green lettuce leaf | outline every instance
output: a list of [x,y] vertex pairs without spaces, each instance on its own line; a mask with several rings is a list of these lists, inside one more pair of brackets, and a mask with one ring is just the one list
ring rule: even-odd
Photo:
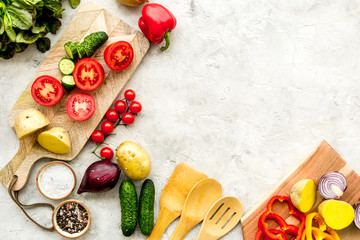
[[41,34],[32,35],[26,34],[25,35],[24,31],[20,31],[16,36],[16,42],[18,43],[22,43],[31,44],[37,41],[40,36],[41,38]]
[[16,7],[12,5],[11,5],[7,7],[7,12],[11,20],[13,25],[18,28],[24,30],[29,30],[33,23],[32,15],[27,11]]

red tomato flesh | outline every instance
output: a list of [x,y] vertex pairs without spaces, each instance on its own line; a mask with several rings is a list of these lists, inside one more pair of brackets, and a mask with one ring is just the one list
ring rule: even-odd
[[63,95],[63,88],[60,82],[56,79],[52,77],[47,75],[44,75],[37,78],[32,85],[31,89],[31,93],[34,100],[39,104],[45,106],[50,106],[54,105],[60,101]]
[[90,91],[95,89],[99,87],[103,81],[104,79],[104,70],[100,63],[93,59],[89,58],[84,58],[77,63],[73,72],[73,76],[76,86],[82,90],[86,91]]
[[125,69],[130,65],[133,60],[134,54],[133,48],[132,48],[131,44],[125,41],[119,41],[114,43],[113,43],[106,48],[104,52],[104,58],[107,65],[111,70],[116,71],[121,71]]
[[72,95],[69,99],[67,103],[67,107],[66,108],[68,116],[72,119],[76,121],[85,121],[89,119],[93,114],[95,110],[95,101],[93,97],[89,94],[80,92],[81,93],[76,93]]

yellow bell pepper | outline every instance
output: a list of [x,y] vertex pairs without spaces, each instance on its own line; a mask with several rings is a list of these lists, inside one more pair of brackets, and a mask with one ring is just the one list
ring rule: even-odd
[[[324,220],[320,215],[319,213],[315,212],[307,215],[306,217],[305,232],[302,237],[302,240],[313,240],[313,236],[314,236],[316,240],[340,240],[339,236],[335,230],[327,226]],[[317,222],[318,226],[319,227],[313,227],[313,220]]]

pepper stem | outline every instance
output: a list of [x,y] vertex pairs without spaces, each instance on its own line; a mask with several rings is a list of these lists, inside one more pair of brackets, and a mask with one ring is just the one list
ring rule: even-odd
[[167,48],[168,50],[168,48],[170,44],[170,39],[169,32],[170,31],[166,32],[163,38],[165,39],[166,43],[166,45],[162,47],[161,48],[162,51],[165,51]]

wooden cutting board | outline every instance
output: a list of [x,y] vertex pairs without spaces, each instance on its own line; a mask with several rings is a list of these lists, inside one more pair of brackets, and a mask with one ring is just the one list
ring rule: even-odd
[[[55,159],[69,161],[75,158],[79,153],[91,135],[91,134],[101,121],[106,112],[117,97],[140,63],[150,46],[149,42],[144,35],[120,19],[111,14],[106,10],[91,2],[82,5],[79,10],[48,55],[9,113],[8,121],[10,125],[14,130],[14,123],[18,112],[26,108],[33,107],[38,109],[48,117],[51,123],[47,128],[58,126],[64,128],[69,131],[71,140],[71,151],[66,154],[54,154],[42,148],[36,141],[37,134],[30,136],[20,141],[19,151],[14,157],[0,172],[0,181],[6,188],[14,173],[18,178],[13,190],[20,190],[26,183],[31,169],[33,165],[37,160],[45,157]],[[98,31],[104,31],[109,35],[109,39],[96,52],[92,57],[101,63],[104,68],[105,74],[105,79],[101,86],[97,89],[89,92],[94,98],[96,103],[96,109],[94,115],[88,120],[84,122],[75,122],[68,117],[66,111],[66,104],[71,94],[81,91],[79,89],[75,89],[69,94],[65,91],[63,98],[58,104],[50,107],[44,107],[36,103],[32,98],[30,91],[33,81],[38,77],[42,75],[50,75],[60,80],[62,76],[58,68],[58,63],[63,57],[67,57],[63,45],[69,41],[82,41],[84,37],[91,33]],[[130,42],[134,50],[134,58],[132,64],[125,70],[121,72],[114,72],[110,70],[104,62],[103,53],[105,48],[112,43],[120,40],[124,40]]]
[[[351,204],[358,203],[360,202],[360,178],[330,145],[324,140],[311,155],[304,161],[300,163],[296,169],[287,176],[276,186],[260,201],[248,212],[244,215],[241,221],[242,225],[244,240],[253,240],[258,229],[258,220],[261,214],[265,211],[268,200],[275,195],[284,195],[288,196],[293,185],[301,179],[313,179],[317,185],[322,175],[331,171],[338,171],[344,174],[347,180],[348,187],[341,199]],[[352,223],[349,227],[338,232],[341,240],[351,240],[360,239],[360,230]],[[282,216],[287,217],[287,222],[296,224],[296,221],[288,216],[288,208],[281,205],[276,206],[276,213],[278,213]],[[316,208],[323,199],[319,193],[317,193],[317,199],[312,211],[316,211]],[[270,228],[275,228],[277,227],[270,222]]]

